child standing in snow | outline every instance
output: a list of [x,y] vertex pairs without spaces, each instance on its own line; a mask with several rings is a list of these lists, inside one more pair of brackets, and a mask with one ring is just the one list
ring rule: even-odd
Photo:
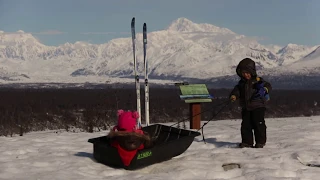
[[[272,88],[270,83],[257,76],[255,62],[249,58],[246,58],[240,61],[236,69],[237,75],[241,78],[238,83],[231,92],[230,97],[231,101],[233,102],[239,99],[242,109],[241,116],[242,114],[241,133],[242,141],[238,146],[242,148],[247,147],[263,148],[265,145],[267,140],[265,119],[264,119],[266,107],[266,103],[269,99],[269,94]],[[252,145],[254,144],[253,135],[255,138],[255,146]]]

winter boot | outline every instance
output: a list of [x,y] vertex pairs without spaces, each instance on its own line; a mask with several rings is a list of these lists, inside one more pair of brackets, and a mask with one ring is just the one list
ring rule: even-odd
[[255,143],[255,148],[262,148],[266,145],[265,144],[261,144],[257,143],[256,145]]
[[240,143],[239,146],[239,148],[253,148],[253,145],[252,145],[245,143]]

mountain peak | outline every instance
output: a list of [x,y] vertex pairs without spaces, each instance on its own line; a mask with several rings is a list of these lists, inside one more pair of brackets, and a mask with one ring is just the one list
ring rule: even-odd
[[280,54],[281,53],[286,53],[299,52],[308,50],[309,48],[308,46],[300,45],[290,43],[288,44],[277,52]]
[[287,47],[298,47],[299,45],[291,43],[287,44]]
[[38,39],[31,34],[32,33],[27,33],[21,30],[19,30],[15,32],[0,32],[0,44],[4,46],[2,47],[6,46],[11,48],[15,47],[30,46],[34,46],[32,47],[39,46],[43,47],[46,45],[41,44]]
[[231,34],[236,34],[230,30],[226,28],[217,27],[217,26],[211,24],[203,23],[198,24],[186,18],[182,17],[177,19],[171,23],[167,30],[171,31],[186,32],[212,32],[226,34],[230,33]]
[[319,46],[314,49],[316,50],[314,50],[309,54],[304,57],[304,59],[316,59],[320,57],[320,46]]
[[168,26],[168,30],[174,31],[187,32],[194,30],[199,30],[199,28],[197,24],[186,18],[178,18],[177,20],[173,21],[169,27]]
[[197,24],[188,19],[183,17],[182,17],[180,18],[179,18],[172,22],[172,24]]
[[18,30],[17,33],[26,33],[22,30]]

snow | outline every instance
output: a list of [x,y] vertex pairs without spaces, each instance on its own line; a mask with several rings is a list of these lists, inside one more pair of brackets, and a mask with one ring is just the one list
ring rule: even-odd
[[316,47],[314,51],[313,51],[308,55],[303,58],[303,60],[318,59],[320,58],[320,46]]
[[309,55],[304,56],[300,59],[286,66],[282,66],[274,68],[273,70],[268,70],[264,73],[269,72],[269,74],[275,73],[275,75],[285,74],[286,75],[290,74],[309,75],[319,75],[320,65],[320,46],[316,46],[311,48],[313,51],[308,54]]
[[[88,139],[106,135],[109,131],[91,133],[79,132],[73,133],[60,130],[54,131],[32,132],[23,136],[9,137],[0,137],[0,180],[18,179],[90,179],[141,180],[172,179],[176,180],[185,179],[198,179],[257,180],[284,180],[294,179],[315,180],[319,178],[320,168],[304,166],[296,159],[300,157],[304,162],[315,162],[320,163],[320,116],[313,117],[275,118],[266,119],[268,144],[262,149],[248,148],[241,149],[235,148],[241,140],[240,129],[241,120],[234,120],[212,121],[204,127],[204,135],[207,143],[202,142],[202,136],[198,136],[187,150],[181,155],[163,163],[154,164],[138,170],[132,171],[121,169],[114,169],[96,162],[93,158],[93,145],[87,142]],[[222,167],[223,163],[239,163],[241,167],[225,171]]]
[[[234,74],[234,68],[240,60],[246,57],[251,57],[260,65],[263,70],[269,74],[278,75],[284,73],[296,72],[309,73],[298,66],[290,70],[290,65],[301,60],[315,50],[317,46],[310,46],[291,44],[282,47],[275,45],[262,45],[258,43],[258,38],[245,36],[234,32],[226,28],[216,26],[212,24],[200,23],[196,23],[184,18],[179,18],[171,23],[168,27],[163,30],[157,31],[148,31],[147,60],[149,64],[149,75],[154,77],[158,76],[206,79]],[[69,79],[68,83],[82,82],[86,81],[85,77],[88,73],[97,77],[101,76],[110,78],[110,76],[120,77],[134,75],[133,70],[133,62],[132,43],[130,34],[124,38],[117,38],[103,44],[93,44],[85,42],[66,43],[58,46],[48,46],[43,44],[35,37],[36,35],[20,30],[16,32],[6,32],[0,31],[0,68],[5,69],[1,74],[0,79],[15,79],[20,82],[51,82],[58,83]],[[143,62],[142,34],[137,29],[136,53],[140,71],[142,76]],[[320,68],[319,56],[316,61],[309,62],[310,67]],[[70,77],[74,72],[78,72],[79,78],[75,79]],[[18,78],[20,74],[25,74],[30,78]],[[127,23],[130,24],[130,17]],[[128,29],[123,31],[130,31],[129,27]],[[3,81],[3,83],[8,83],[8,81]]]
[[281,49],[276,53],[281,54],[280,58],[282,62],[282,65],[289,65],[295,62],[296,62],[305,56],[311,53],[317,47],[310,47],[301,45],[293,44],[288,44],[288,45]]
[[[68,76],[64,76],[58,73],[53,75],[55,75],[55,81],[53,82],[64,84],[75,83],[84,84],[82,83],[102,84],[100,85],[109,84],[114,84],[119,83],[126,84],[130,84],[134,83],[134,79],[132,78],[126,78],[108,77],[90,76],[74,77]],[[52,81],[52,75],[50,74],[42,74],[44,75],[39,74],[39,76],[36,80],[32,80],[28,79],[23,81],[24,85],[25,84],[31,83],[29,84],[46,83],[50,84],[52,83],[47,83]],[[177,82],[176,81],[170,80],[150,79],[149,78],[149,83],[151,84],[164,85],[172,85]],[[19,81],[12,81],[8,82],[0,79],[0,83],[3,84],[12,85],[17,84],[21,84],[21,82]],[[2,75],[1,72],[0,75]],[[13,75],[16,76],[16,74]]]

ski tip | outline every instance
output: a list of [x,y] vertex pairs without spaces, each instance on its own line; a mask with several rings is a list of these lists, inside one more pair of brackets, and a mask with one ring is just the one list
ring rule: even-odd
[[147,30],[146,23],[144,23],[143,26],[143,31],[144,39],[148,38],[147,37],[146,33],[147,35]]
[[131,22],[131,26],[134,26],[135,22],[135,17],[133,17]]

